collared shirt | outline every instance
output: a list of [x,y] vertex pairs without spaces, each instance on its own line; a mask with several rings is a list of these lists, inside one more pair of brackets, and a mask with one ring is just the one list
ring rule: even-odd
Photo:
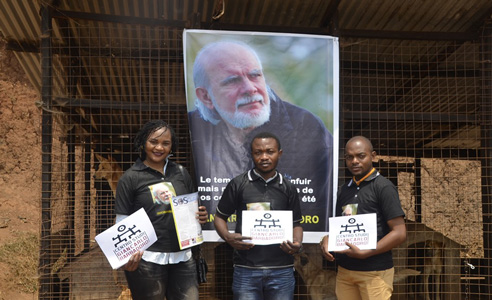
[[[350,206],[353,214],[363,214],[376,213],[377,223],[378,241],[384,237],[389,231],[389,227],[387,221],[397,217],[404,216],[404,212],[401,207],[400,201],[397,189],[392,183],[378,172],[374,172],[358,185],[352,179],[342,186],[338,194],[336,208],[336,216],[342,216],[344,209]],[[391,251],[373,256],[362,260],[349,257],[341,254],[337,254],[336,258],[340,266],[350,270],[365,271],[372,271],[385,270],[393,267],[393,263]]]
[[[266,180],[255,170],[257,169],[253,169],[253,171],[256,175],[260,177],[267,183],[275,179],[275,178],[278,174],[278,173],[276,170],[274,176],[271,177]],[[281,179],[282,181],[282,178]]]
[[[293,212],[293,226],[299,226],[302,219],[299,197],[296,187],[288,181],[285,181],[283,177],[280,173],[266,181],[260,176],[252,170],[234,178],[229,182],[217,206],[216,214],[226,218],[235,213],[237,214],[236,232],[241,234],[242,216],[242,210],[254,209],[252,207],[261,207],[267,210],[289,210]],[[234,250],[234,265],[252,268],[279,268],[293,266],[293,256],[288,254],[281,250],[278,244],[273,245],[257,245],[249,250]]]
[[191,250],[180,251],[173,217],[171,211],[170,203],[155,203],[149,186],[164,182],[171,182],[177,195],[187,194],[195,191],[191,178],[187,171],[183,167],[180,171],[180,166],[171,160],[167,162],[163,171],[164,173],[154,170],[145,165],[139,158],[132,167],[125,172],[118,183],[115,206],[115,213],[118,215],[130,215],[142,207],[144,208],[154,227],[158,238],[157,242],[150,247],[144,253],[143,259],[161,264],[172,263],[176,263],[180,261],[187,260],[191,257]]

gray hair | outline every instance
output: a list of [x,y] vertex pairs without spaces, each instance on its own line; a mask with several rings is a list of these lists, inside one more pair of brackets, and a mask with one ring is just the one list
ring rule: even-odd
[[210,84],[209,80],[208,75],[205,69],[205,63],[208,59],[211,54],[214,54],[215,51],[225,49],[233,45],[239,46],[244,48],[252,53],[256,59],[262,70],[262,64],[256,51],[250,46],[243,42],[237,41],[222,41],[218,42],[215,42],[208,44],[201,49],[198,53],[195,59],[193,67],[193,79],[195,88],[202,87],[209,90]]
[[[235,45],[242,47],[251,52],[254,56],[259,64],[259,65],[262,70],[262,64],[256,51],[250,46],[243,42],[237,41],[222,41],[211,43],[203,47],[197,54],[193,67],[193,79],[195,88],[205,88],[211,97],[214,97],[210,89],[210,83],[208,75],[205,68],[206,62],[211,54],[214,54],[215,51],[227,48],[228,46]],[[204,120],[216,125],[221,121],[221,118],[217,111],[210,109],[201,101],[199,99],[195,99],[195,106],[200,113],[200,115]],[[276,96],[267,84],[267,91],[269,96],[272,101],[275,101]]]

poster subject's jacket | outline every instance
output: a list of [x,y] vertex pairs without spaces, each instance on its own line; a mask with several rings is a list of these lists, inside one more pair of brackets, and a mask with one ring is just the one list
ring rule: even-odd
[[[250,151],[251,139],[259,132],[271,132],[279,138],[283,152],[277,168],[281,171],[283,176],[295,184],[299,191],[304,219],[303,227],[305,231],[325,231],[328,227],[328,217],[332,215],[333,187],[332,183],[333,137],[319,118],[307,110],[284,101],[272,92],[271,101],[271,116],[268,122],[250,132],[242,144],[237,144],[234,138],[230,136],[226,124],[222,121],[215,125],[203,119],[199,111],[195,109],[189,113],[189,117],[196,174],[202,203],[207,206],[209,212],[214,213],[218,201],[228,181],[249,169],[253,167]],[[203,229],[213,229],[211,223],[207,223],[208,227]]]

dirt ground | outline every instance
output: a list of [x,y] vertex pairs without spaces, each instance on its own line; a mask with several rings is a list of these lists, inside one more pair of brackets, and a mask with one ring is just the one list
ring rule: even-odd
[[[31,237],[30,242],[37,248],[37,238],[39,234],[41,175],[41,112],[35,104],[40,98],[38,94],[28,81],[25,74],[13,53],[5,50],[5,42],[0,38],[0,300],[15,300],[37,299],[37,293],[31,285],[37,281],[35,265],[38,255],[37,250],[29,249],[28,253],[16,250],[16,246],[26,249],[25,245],[19,244],[26,236]],[[19,266],[18,262],[31,263]]]

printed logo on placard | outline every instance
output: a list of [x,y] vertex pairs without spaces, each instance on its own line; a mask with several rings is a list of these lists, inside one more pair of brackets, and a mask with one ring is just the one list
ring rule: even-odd
[[146,233],[141,231],[140,229],[136,229],[136,225],[129,227],[124,225],[120,225],[117,230],[120,233],[111,239],[116,242],[114,245],[115,249],[113,251],[120,261],[132,255],[141,249],[145,245],[149,243],[149,239]]
[[285,231],[280,224],[277,223],[281,221],[278,219],[272,218],[272,215],[269,213],[265,213],[261,219],[255,219],[255,223],[251,231],[251,235],[252,239],[257,240],[271,240],[277,238],[281,238],[285,236]]
[[364,228],[364,223],[355,223],[357,222],[355,218],[349,218],[347,224],[340,225],[341,229],[339,233],[336,238],[336,246],[343,246],[347,241],[357,246],[367,244],[369,240],[369,235]]

